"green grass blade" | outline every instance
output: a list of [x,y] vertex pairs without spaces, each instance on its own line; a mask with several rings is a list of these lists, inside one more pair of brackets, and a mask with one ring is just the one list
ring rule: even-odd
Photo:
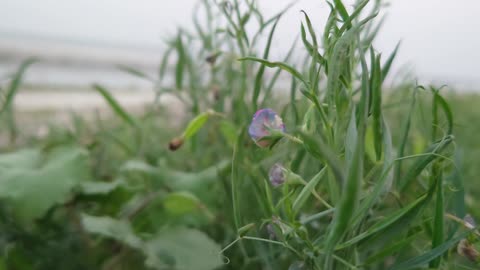
[[451,248],[455,246],[458,242],[472,232],[471,230],[464,232],[435,248],[419,256],[412,258],[400,263],[395,264],[390,270],[404,270],[415,269],[426,266],[429,262],[441,256]]
[[[351,161],[347,165],[347,175],[340,201],[338,206],[336,206],[337,211],[335,213],[333,222],[328,234],[325,246],[325,255],[324,268],[329,270],[332,266],[332,262],[333,252],[337,244],[345,234],[351,224],[350,222],[358,202],[360,184],[363,178],[364,164],[365,143],[366,121],[369,94],[367,89],[363,89],[359,107],[359,113],[360,117],[357,138],[355,138],[355,146]],[[353,126],[355,122],[355,114],[353,111],[350,122]],[[354,128],[349,128],[349,131],[354,132]]]
[[336,10],[338,11],[344,22],[346,22],[348,21],[350,16],[349,15],[344,5],[341,0],[335,0],[332,2],[334,2]]
[[353,219],[352,223],[355,225],[364,217],[369,209],[371,209],[380,197],[383,194],[387,193],[391,188],[393,181],[393,172],[391,171],[394,164],[394,156],[393,151],[392,138],[390,130],[384,118],[383,121],[383,137],[382,142],[384,146],[384,156],[382,172],[380,176],[377,180],[371,192],[361,203]]
[[173,52],[173,48],[169,48],[164,54],[161,61],[158,71],[159,80],[162,81],[163,81],[164,78],[167,71],[168,66],[171,53]]
[[331,149],[319,138],[315,138],[312,136],[302,132],[299,132],[304,144],[305,149],[314,157],[320,160],[325,161],[331,169],[338,183],[345,183],[344,167]]
[[[263,99],[261,103],[261,107],[265,107],[266,106],[266,102],[270,99],[270,95],[274,86],[277,81],[282,70],[283,69],[277,69],[273,75],[268,85],[265,89],[265,93]],[[297,41],[298,40],[295,40],[289,50],[287,54],[283,60],[283,62],[287,62],[291,58],[296,47]],[[296,81],[297,80],[293,79],[292,84],[296,85]]]
[[198,115],[193,119],[191,120],[185,129],[182,136],[185,140],[189,139],[199,131],[204,125],[210,117],[213,114],[210,112],[205,112]]
[[175,70],[175,85],[177,89],[177,90],[181,90],[183,86],[184,69],[186,64],[187,59],[182,37],[181,32],[180,32],[175,43],[175,47],[177,52],[177,62]]
[[388,247],[384,248],[379,252],[367,258],[362,266],[366,266],[375,263],[375,262],[383,260],[389,256],[391,256],[396,252],[412,244],[413,241],[419,237],[419,234],[423,231],[419,230],[404,238],[399,241],[394,243]]
[[155,80],[147,74],[140,70],[129,66],[123,65],[117,65],[117,67],[118,69],[134,76],[140,78],[147,80],[151,82],[155,82]]
[[[412,119],[413,114],[414,112],[416,101],[417,88],[414,88],[412,93],[412,97],[410,105],[407,116],[403,125],[402,124],[401,140],[398,152],[398,157],[403,157],[405,153],[405,149],[407,142],[410,130]],[[395,181],[399,181],[400,180],[400,176],[402,169],[402,160],[399,160],[396,167],[395,168]]]
[[351,115],[347,131],[345,143],[345,158],[347,165],[352,163],[353,157],[355,153],[356,143],[358,136],[355,113],[355,106],[352,110],[352,115]]
[[387,216],[382,220],[373,225],[367,230],[365,232],[361,233],[347,241],[341,244],[336,247],[337,250],[346,248],[350,246],[368,238],[388,229],[398,223],[405,220],[412,220],[416,214],[425,204],[428,200],[429,196],[426,194],[420,197],[416,200],[403,208],[398,210]]
[[[432,181],[437,182],[436,192],[435,211],[433,225],[432,248],[433,249],[441,245],[444,241],[444,235],[445,231],[444,229],[445,225],[444,218],[445,214],[444,203],[443,176],[443,172],[441,167],[441,161],[437,161],[433,166],[432,171]],[[430,262],[430,268],[438,268],[441,262],[441,257],[438,257]]]
[[410,185],[411,181],[417,177],[431,162],[440,157],[437,155],[442,152],[453,140],[453,135],[446,135],[441,141],[430,146],[425,152],[425,156],[424,156],[414,164],[410,168],[407,173],[403,178],[401,182],[399,182],[400,190],[402,192],[404,192],[406,188]]
[[357,5],[355,9],[350,16],[349,15],[347,20],[345,20],[343,25],[340,29],[339,34],[341,34],[352,27],[352,23],[354,19],[358,17],[361,13],[362,11],[369,2],[369,0],[364,0]]
[[[377,160],[381,160],[382,146],[382,109],[382,99],[381,78],[380,55],[376,56],[378,57],[373,56],[374,60],[373,67],[372,71],[373,75],[371,79],[372,85],[371,84],[372,96],[372,106],[373,128],[374,146]],[[373,50],[372,48],[371,53],[374,54]]]
[[232,198],[233,216],[235,228],[237,232],[240,227],[241,218],[239,210],[239,200],[238,196],[239,186],[239,180],[240,170],[239,166],[241,161],[240,160],[241,149],[243,144],[243,136],[244,130],[242,130],[242,134],[238,138],[235,146],[233,151],[233,155],[231,165],[231,194]]
[[125,122],[131,126],[137,128],[138,124],[134,118],[124,109],[108,91],[102,86],[98,84],[94,84],[93,87],[96,91],[100,93],[111,108],[115,114]]
[[21,64],[8,87],[5,91],[5,97],[1,104],[0,115],[2,115],[6,110],[12,106],[14,98],[17,93],[23,77],[25,72],[28,67],[36,61],[35,59],[28,59],[21,63]]
[[301,81],[304,85],[308,86],[308,84],[303,77],[301,73],[291,66],[288,65],[282,62],[271,62],[267,60],[259,58],[253,57],[244,57],[237,60],[242,61],[251,61],[258,62],[268,67],[273,68],[279,68],[289,73]]
[[[265,69],[265,65],[261,65],[259,69],[255,78],[254,89],[252,99],[252,103],[254,107],[254,111],[257,111],[258,106],[257,103],[260,92],[262,86],[263,76]],[[272,42],[274,33],[280,18],[280,16],[275,22],[269,34],[266,46],[264,50],[263,57],[263,59],[267,59],[269,55],[270,49]]]
[[298,212],[305,204],[307,200],[310,196],[315,190],[315,188],[318,184],[325,174],[326,170],[327,167],[324,167],[309,181],[307,185],[304,186],[304,187],[298,196],[293,203],[293,204],[292,208],[294,213],[298,213]]
[[319,64],[323,65],[327,62],[326,61],[322,55],[317,51],[311,43],[307,40],[306,33],[305,29],[303,25],[301,25],[301,35],[302,41],[309,54],[313,59],[318,59],[316,60],[320,63]]
[[434,91],[434,102],[441,107],[445,115],[447,120],[447,124],[448,128],[447,129],[447,134],[453,134],[453,124],[454,126],[453,118],[453,114],[451,109],[449,105],[445,99],[437,92],[439,91]]
[[401,43],[399,42],[396,46],[394,50],[385,63],[382,68],[381,77],[381,81],[384,82],[390,70],[392,64],[396,56]]
[[[335,104],[337,109],[337,113],[342,113],[345,109],[347,104],[343,98],[345,95],[342,85],[340,78],[343,73],[345,66],[349,60],[351,46],[357,34],[358,28],[353,28],[348,31],[339,39],[335,45],[332,56],[329,58],[328,67],[327,95],[329,105],[332,106]],[[331,107],[328,111],[334,111]]]

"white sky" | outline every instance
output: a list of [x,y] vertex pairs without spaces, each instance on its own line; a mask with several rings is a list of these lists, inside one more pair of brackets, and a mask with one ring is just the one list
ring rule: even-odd
[[[0,38],[3,33],[32,34],[82,42],[105,43],[139,47],[155,47],[161,44],[161,37],[174,33],[177,25],[191,26],[191,15],[196,0],[27,0],[0,0]],[[398,60],[397,67],[406,63],[410,64],[421,78],[450,80],[480,85],[480,0],[390,0],[391,6],[387,8],[388,17],[385,25],[376,43],[377,49],[387,55],[394,47],[398,40],[402,39],[402,45]],[[316,29],[321,30],[328,10],[325,0],[301,0],[284,18],[277,31],[276,53],[289,47],[292,37],[297,35],[302,16],[299,10],[304,9],[313,19]],[[258,0],[267,14],[273,14],[287,4],[290,0]]]

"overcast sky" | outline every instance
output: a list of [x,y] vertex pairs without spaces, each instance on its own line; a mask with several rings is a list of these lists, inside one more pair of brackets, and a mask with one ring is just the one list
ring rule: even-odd
[[[78,42],[114,44],[139,47],[157,47],[161,42],[161,37],[175,32],[177,25],[190,26],[193,8],[197,0],[31,0],[0,0],[0,35],[21,34],[52,37]],[[388,54],[401,39],[402,45],[398,60],[397,68],[403,64],[410,64],[421,78],[456,80],[480,86],[480,0],[392,0],[390,6],[386,10],[388,15],[385,25],[376,43],[377,50]],[[317,29],[321,30],[329,8],[323,0],[300,0],[279,25],[275,52],[279,54],[289,46],[293,36],[297,35],[302,17],[299,10],[305,9],[312,18]],[[289,0],[259,0],[260,5],[267,14],[272,14],[291,1]]]

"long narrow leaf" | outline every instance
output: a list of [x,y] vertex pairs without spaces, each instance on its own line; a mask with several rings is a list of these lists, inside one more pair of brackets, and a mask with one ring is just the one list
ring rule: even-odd
[[34,59],[28,59],[22,63],[15,74],[11,82],[8,87],[5,91],[5,96],[4,100],[0,104],[1,108],[0,111],[0,115],[2,115],[13,103],[14,98],[17,93],[22,80],[24,74],[27,68],[37,60]]
[[124,109],[111,94],[102,86],[98,84],[93,84],[93,88],[101,94],[117,116],[118,116],[124,121],[131,126],[135,127],[139,125],[138,124],[134,118]]

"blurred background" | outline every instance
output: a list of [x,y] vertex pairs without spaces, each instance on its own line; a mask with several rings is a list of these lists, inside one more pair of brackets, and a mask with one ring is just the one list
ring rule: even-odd
[[[177,27],[193,28],[191,17],[197,0],[161,1],[156,0],[122,1],[107,0],[101,1],[90,0],[78,1],[48,0],[44,1],[22,0],[1,0],[0,19],[0,73],[3,77],[17,68],[20,62],[31,55],[43,59],[26,73],[26,87],[34,85],[45,90],[62,90],[69,91],[87,87],[94,81],[119,89],[139,89],[149,86],[143,80],[130,76],[126,76],[115,66],[120,65],[132,66],[147,72],[155,73],[160,61],[165,38],[175,34]],[[393,72],[407,72],[415,75],[421,83],[434,82],[453,86],[460,91],[474,91],[480,87],[480,60],[480,45],[479,30],[480,2],[473,0],[448,1],[444,0],[392,0],[386,10],[384,26],[375,43],[379,51],[391,52],[399,40],[403,42]],[[304,9],[312,16],[314,24],[320,27],[328,14],[328,6],[324,1],[312,0],[300,0],[282,19],[273,51],[272,58],[286,52],[300,27],[301,16],[300,9]],[[260,0],[260,4],[267,16],[276,13],[291,0]],[[41,104],[27,104],[32,107]],[[18,103],[24,102],[19,98]]]
[[[104,265],[106,269],[127,269],[131,265],[142,265],[144,257],[143,241],[126,243],[130,248],[106,241],[89,244],[89,237],[81,234],[89,219],[77,215],[86,213],[106,217],[96,221],[110,229],[110,223],[127,219],[142,237],[164,226],[193,224],[211,237],[194,247],[204,251],[204,243],[215,243],[224,247],[237,238],[237,230],[231,230],[229,196],[230,152],[237,143],[238,130],[260,105],[281,107],[276,98],[290,88],[290,75],[282,73],[276,84],[275,69],[267,69],[264,76],[273,82],[261,104],[241,105],[254,86],[255,65],[237,64],[240,51],[233,42],[240,34],[229,36],[224,26],[205,26],[215,38],[207,47],[195,28],[194,19],[198,14],[200,23],[214,23],[202,17],[208,7],[199,7],[200,0],[76,0],[0,0],[0,105],[9,98],[4,90],[12,89],[13,106],[1,106],[0,131],[0,170],[16,169],[26,175],[23,187],[13,173],[7,182],[33,193],[14,193],[9,185],[0,185],[0,199],[12,197],[23,207],[37,209],[37,201],[47,201],[45,209],[26,215],[41,225],[32,238],[30,232],[17,231],[17,224],[0,222],[0,246],[17,241],[16,250],[20,264],[32,258],[46,258],[44,268],[27,267],[14,269],[55,269],[48,266],[65,264],[62,269],[92,269],[82,265]],[[418,89],[414,85],[449,85],[441,91],[453,112],[455,143],[455,170],[448,178],[465,184],[467,206],[474,216],[480,216],[479,202],[480,186],[476,185],[480,155],[478,144],[480,106],[480,0],[391,0],[374,23],[384,20],[382,27],[373,43],[376,51],[381,52],[383,64],[400,42],[399,51],[382,89],[386,92],[383,106],[391,125],[394,146],[405,138],[408,153],[415,155],[423,153],[438,130],[445,133],[445,120],[432,129],[430,114],[432,110],[430,91],[418,91],[418,102],[412,103]],[[326,0],[298,0],[280,20],[268,60],[282,62],[300,32],[300,26],[305,17],[300,11],[305,10],[320,36],[330,11]],[[210,117],[209,113],[199,113],[211,108],[218,112],[229,112],[233,117],[207,123],[204,129],[174,154],[170,153],[182,145],[180,128],[185,126],[195,116]],[[200,216],[191,218],[174,207],[164,207],[163,192],[193,190],[198,183],[200,199],[192,204],[191,211]],[[269,18],[290,4],[292,0],[257,0],[265,18]],[[258,221],[262,210],[256,204],[249,186],[243,185],[244,206]],[[270,152],[245,151],[245,172],[255,171],[251,163],[266,160]],[[128,239],[130,223],[119,223],[123,231],[96,231],[96,226],[88,232],[104,234],[121,242]],[[300,40],[288,63],[293,65],[304,62],[306,51]],[[37,164],[44,162],[57,168],[40,175],[46,187],[37,188]],[[15,75],[24,61],[33,57],[38,60],[26,69],[17,92]],[[58,209],[65,215],[50,223],[50,216],[37,222],[51,206],[62,202]],[[302,114],[308,107],[293,95],[282,113],[297,112],[297,100]],[[244,253],[231,250],[232,266],[243,264]],[[94,180],[81,187],[77,198],[74,180],[83,181],[82,177]],[[73,175],[71,187],[57,188],[59,182]],[[301,118],[288,114],[286,125],[295,126]],[[313,173],[312,159],[301,159],[302,165]],[[201,183],[205,179],[221,182],[212,189]],[[70,146],[64,153],[51,150],[62,144]],[[463,206],[463,189],[448,185],[448,189],[458,191]],[[236,47],[216,59],[223,47]],[[50,193],[66,197],[49,202]],[[258,179],[259,175],[245,173],[244,179]],[[254,54],[259,56],[265,46],[260,43]],[[356,0],[342,0],[349,8]],[[301,88],[292,83],[292,93]],[[285,147],[285,157],[294,153]],[[0,204],[0,219],[9,214],[4,214]],[[242,269],[259,269],[248,265],[253,259]],[[115,268],[130,259],[124,268]],[[79,268],[70,268],[71,263],[78,263]],[[93,176],[80,174],[92,171]],[[176,231],[181,239],[183,231]],[[143,110],[147,113],[130,114]],[[44,158],[51,155],[52,162]],[[63,255],[68,248],[71,254]],[[169,49],[173,57],[167,57]]]

